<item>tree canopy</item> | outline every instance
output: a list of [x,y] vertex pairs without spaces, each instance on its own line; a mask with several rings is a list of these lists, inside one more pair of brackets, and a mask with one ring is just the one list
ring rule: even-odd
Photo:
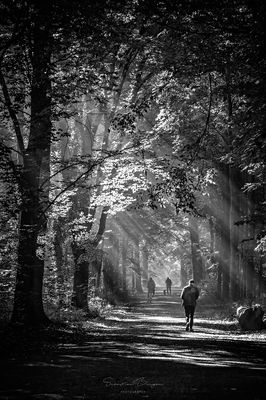
[[112,302],[123,301],[135,291],[143,292],[150,274],[161,283],[170,273],[178,286],[192,276],[207,294],[220,301],[262,298],[265,294],[265,57],[265,5],[262,0],[206,1],[102,1],[46,1],[44,5],[36,1],[0,2],[0,3],[1,17],[0,42],[0,130],[1,178],[0,183],[1,277],[4,295],[12,306],[12,322],[27,324],[48,323],[47,313],[54,303],[60,311],[65,307],[74,307],[89,313],[89,298],[99,296]]

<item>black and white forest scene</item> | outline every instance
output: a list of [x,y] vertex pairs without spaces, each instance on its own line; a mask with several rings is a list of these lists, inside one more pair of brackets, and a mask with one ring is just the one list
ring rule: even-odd
[[0,400],[32,399],[51,400],[264,400],[266,396],[266,103],[266,0],[0,0],[0,368]]

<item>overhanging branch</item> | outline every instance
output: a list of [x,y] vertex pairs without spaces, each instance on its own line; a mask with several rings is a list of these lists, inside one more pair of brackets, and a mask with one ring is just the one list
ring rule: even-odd
[[22,135],[19,122],[16,114],[13,108],[12,102],[8,91],[7,85],[5,81],[4,76],[1,70],[0,71],[0,82],[2,89],[5,101],[5,103],[8,109],[14,128],[18,143],[19,149],[22,155],[24,155],[25,151],[25,149]]

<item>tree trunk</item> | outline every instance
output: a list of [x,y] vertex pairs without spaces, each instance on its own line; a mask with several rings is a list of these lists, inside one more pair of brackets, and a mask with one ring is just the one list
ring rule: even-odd
[[212,254],[214,252],[215,246],[215,235],[214,222],[213,217],[211,217],[208,219],[209,223],[210,241],[210,253]]
[[187,283],[187,275],[185,267],[185,263],[184,256],[182,256],[180,260],[181,274],[180,272],[181,278],[181,286],[184,287]]
[[19,234],[18,259],[18,266],[16,280],[14,303],[12,318],[12,323],[22,323],[26,325],[37,325],[47,322],[47,318],[44,313],[42,298],[42,291],[44,267],[43,260],[40,260],[37,255],[37,240],[39,227],[38,226],[38,219],[34,213],[37,210],[29,208],[28,211],[22,211],[21,216]]
[[222,194],[221,213],[217,222],[219,226],[220,235],[219,262],[221,268],[222,274],[222,297],[225,302],[229,300],[230,274],[230,223],[229,218],[230,196],[229,182],[230,176],[230,167],[226,164],[220,164],[220,183]]
[[132,291],[134,292],[136,288],[135,275],[135,273],[132,269],[131,275],[131,279]]
[[243,256],[243,250],[242,245],[240,242],[240,247],[238,263],[239,267],[239,277],[240,281],[239,294],[239,299],[243,299],[244,297],[244,273]]
[[202,278],[202,263],[200,262],[199,255],[200,248],[199,247],[199,235],[198,222],[196,218],[192,216],[190,218],[190,229],[191,251],[191,258],[192,264],[193,278],[197,284],[198,283],[199,283]]
[[235,301],[239,298],[240,292],[240,275],[238,259],[239,231],[239,226],[236,225],[236,222],[240,219],[241,197],[240,189],[241,185],[241,174],[236,166],[233,170],[231,167],[230,182],[230,195],[231,199],[230,214],[230,284],[230,298]]
[[45,208],[44,199],[48,196],[42,196],[40,191],[42,183],[42,176],[48,176],[44,168],[49,166],[47,161],[50,154],[51,124],[51,84],[49,75],[50,63],[50,34],[46,25],[42,18],[41,6],[36,12],[35,19],[32,23],[33,27],[32,36],[33,43],[32,64],[31,109],[31,120],[28,146],[23,158],[24,163],[22,173],[21,185],[23,192],[21,197],[22,209],[20,218],[18,252],[18,264],[12,320],[13,323],[34,324],[40,324],[48,321],[43,309],[42,294],[44,263],[37,255],[39,233],[46,228],[46,219],[42,212]]
[[264,292],[263,275],[263,257],[264,256],[260,255],[259,263],[258,274],[258,297],[261,298],[263,296]]
[[64,255],[62,246],[63,242],[63,237],[61,229],[61,220],[62,219],[58,218],[54,225],[55,236],[54,240],[54,244],[55,260],[56,264],[57,284],[57,289],[58,301],[59,313],[64,303],[64,277],[63,273],[64,259]]
[[103,260],[103,279],[104,289],[106,297],[112,293],[113,293],[114,289],[113,284],[113,267],[111,262],[107,255],[105,256]]
[[[245,254],[245,247],[247,235],[247,224],[243,222],[243,217],[246,215],[247,211],[247,196],[245,193],[241,192],[240,213],[241,217],[242,215],[242,220],[240,225],[239,240],[239,263],[238,261],[239,266],[240,282],[240,299],[245,299],[246,297],[247,274],[247,266]],[[244,181],[244,177],[243,176],[242,181]]]
[[243,290],[242,288],[243,299],[245,299],[247,298],[248,288],[247,289],[248,281],[248,267],[245,253],[243,250],[243,261],[242,259],[243,267]]
[[102,272],[103,259],[103,255],[101,254],[97,260],[97,264],[96,281],[96,294],[98,294],[101,288]]
[[216,290],[217,298],[220,300],[222,297],[222,262],[221,258],[222,246],[221,233],[222,235],[220,224],[220,219],[218,219],[218,215],[214,227],[215,231],[216,241],[217,251],[213,253],[213,260],[217,265],[217,281]]
[[140,259],[139,243],[136,244],[135,253],[135,258],[137,265],[137,270],[135,274],[136,287],[136,291],[139,293],[143,293],[143,291],[141,279]]
[[[97,233],[94,241],[85,243],[81,245],[74,241],[72,243],[72,249],[74,260],[74,275],[73,294],[72,303],[75,307],[87,310],[88,290],[89,268],[90,264],[95,257],[96,253],[97,247],[101,239],[104,232],[106,223],[107,215],[104,209],[101,214]],[[81,256],[83,260],[79,262]],[[98,267],[101,268],[101,265]]]
[[127,238],[123,237],[122,244],[122,255],[121,259],[122,267],[122,288],[124,292],[127,290],[126,270],[127,262],[127,252],[128,242]]
[[217,276],[217,288],[216,290],[217,294],[217,298],[220,299],[222,298],[222,267],[220,262],[218,263]]
[[71,245],[74,259],[75,269],[73,287],[72,303],[74,307],[81,309],[87,312],[88,308],[88,278],[89,274],[88,269],[89,265],[86,259],[86,253],[84,248],[78,247],[74,241]]
[[[228,164],[222,162],[217,165],[220,173],[221,203],[220,211],[217,212],[218,216],[217,221],[219,225],[220,235],[220,240],[219,257],[220,261],[219,264],[222,271],[222,297],[224,301],[228,301],[230,297],[230,275],[232,271],[230,267],[231,241],[231,236],[232,232],[231,227],[231,210],[233,210],[232,204],[233,200],[231,191],[232,187],[231,182],[231,166]],[[225,67],[225,78],[227,102],[227,109],[229,122],[231,122],[232,116],[231,80],[230,66],[229,61]],[[227,136],[225,143],[225,149],[230,152],[232,140],[232,131],[230,125],[228,125]]]
[[142,261],[143,279],[142,278],[143,286],[146,287],[147,287],[148,279],[148,259],[149,255],[147,246],[145,244],[142,249]]

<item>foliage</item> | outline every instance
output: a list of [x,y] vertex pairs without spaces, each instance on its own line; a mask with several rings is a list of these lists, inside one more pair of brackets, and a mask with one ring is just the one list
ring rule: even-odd
[[[223,229],[231,234],[228,253],[235,254],[251,234],[254,225],[252,249],[260,254],[262,267],[265,250],[265,141],[265,60],[263,55],[265,31],[265,5],[262,1],[204,2],[193,1],[176,3],[167,1],[151,2],[147,0],[119,2],[101,0],[95,4],[84,0],[69,2],[48,2],[40,6],[35,2],[1,2],[2,17],[0,56],[1,88],[0,119],[1,193],[0,198],[1,264],[3,287],[10,295],[13,290],[14,270],[17,265],[17,245],[21,237],[19,213],[28,210],[35,195],[38,200],[32,207],[38,217],[36,257],[45,263],[45,291],[50,308],[60,300],[60,289],[70,301],[73,281],[80,265],[87,265],[91,276],[100,270],[103,251],[100,247],[105,229],[106,217],[118,223],[134,246],[145,243],[152,254],[150,272],[160,276],[162,263],[168,271],[182,260],[190,272],[191,238],[190,214],[197,218],[200,235],[197,245],[202,258],[208,254],[211,243],[206,220],[212,218],[216,225],[217,243],[223,239]],[[36,116],[47,115],[47,129],[42,136],[41,123],[33,142],[34,112],[33,96],[36,86],[41,99],[44,94],[50,105]],[[43,151],[44,144],[47,152],[42,159],[42,171],[37,177],[37,169],[25,167],[28,156]],[[43,52],[48,58],[43,62],[41,51],[35,48],[36,30],[41,25],[47,35]],[[240,206],[234,216],[232,212],[233,196],[224,189],[225,177],[231,190],[239,189]],[[113,290],[117,289],[119,277],[115,270],[120,264],[112,263]],[[211,297],[216,292],[217,273],[207,285]],[[27,180],[29,170],[38,186],[35,192]],[[84,314],[68,309],[70,319],[81,318]],[[100,302],[92,305],[92,315],[102,312]],[[230,221],[220,223],[226,206]],[[110,300],[114,301],[124,293],[108,293]],[[232,231],[236,225],[240,234],[234,243]],[[36,85],[36,76],[41,71],[43,76]],[[253,265],[254,273],[265,273]],[[239,182],[233,179],[234,172],[239,174]],[[34,59],[38,51],[40,55],[39,62]],[[74,246],[80,254],[75,259]],[[120,252],[116,248],[111,257]],[[242,272],[245,260],[241,260]]]
[[84,322],[88,321],[88,319],[95,318],[104,318],[111,311],[111,307],[106,301],[99,297],[91,297],[88,302],[88,311],[86,312],[73,306],[69,306],[64,308],[58,309],[58,307],[48,303],[47,308],[47,313],[52,321],[62,322],[70,325],[77,326],[79,325],[82,326]]

